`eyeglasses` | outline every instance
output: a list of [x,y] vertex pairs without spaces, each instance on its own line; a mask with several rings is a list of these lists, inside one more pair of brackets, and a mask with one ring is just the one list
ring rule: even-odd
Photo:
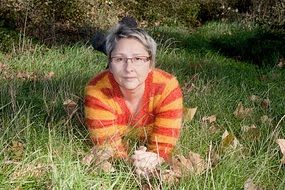
[[134,65],[138,65],[138,66],[146,62],[150,61],[150,57],[144,56],[137,56],[133,57],[111,57],[111,62],[115,64],[123,64],[127,62],[128,60],[132,60],[131,61]]

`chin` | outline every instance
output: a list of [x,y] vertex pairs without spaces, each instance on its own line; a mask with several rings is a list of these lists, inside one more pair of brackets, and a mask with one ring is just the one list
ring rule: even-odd
[[133,90],[137,89],[140,85],[139,83],[131,84],[126,84],[126,83],[120,86],[127,90]]

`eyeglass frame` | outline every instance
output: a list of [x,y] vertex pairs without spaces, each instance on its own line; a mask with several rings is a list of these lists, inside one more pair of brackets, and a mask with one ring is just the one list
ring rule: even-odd
[[[127,57],[123,57],[117,56],[119,57],[114,56],[116,57],[111,57],[110,59],[111,63],[120,64],[124,64],[128,62],[128,60],[131,60],[131,63],[134,64],[141,65],[139,64],[145,63],[151,60],[151,56],[141,56]],[[123,61],[115,62],[113,59],[115,58],[121,58],[122,60]],[[135,59],[137,58],[142,59],[138,62],[135,62]]]

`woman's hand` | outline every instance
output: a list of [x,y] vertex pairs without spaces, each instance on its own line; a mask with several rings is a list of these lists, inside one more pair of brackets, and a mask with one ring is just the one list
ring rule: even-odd
[[135,167],[135,171],[138,175],[142,175],[146,177],[155,172],[155,170],[160,164],[164,162],[164,159],[162,158],[157,154],[153,152],[148,152],[146,147],[142,146],[137,149],[139,150],[134,151],[134,155],[131,157],[133,161],[133,163]]

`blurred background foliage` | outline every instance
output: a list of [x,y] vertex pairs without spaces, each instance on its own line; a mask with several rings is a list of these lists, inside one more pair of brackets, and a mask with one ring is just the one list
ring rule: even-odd
[[[248,60],[258,65],[263,65],[269,63],[274,64],[281,58],[285,58],[285,0],[178,0],[108,0],[1,0],[0,5],[0,50],[6,52],[18,44],[21,44],[21,40],[27,36],[44,43],[48,45],[61,44],[72,44],[78,42],[88,43],[96,31],[101,30],[107,30],[125,16],[131,16],[135,18],[141,27],[153,29],[161,27],[178,28],[182,29],[188,33],[195,31],[201,26],[212,21],[225,22],[233,22],[242,24],[247,28],[237,30],[230,33],[226,33],[222,36],[212,36],[206,40],[203,36],[198,44],[205,44],[204,48],[214,49],[228,56],[241,60]],[[179,35],[165,33],[164,36],[168,38],[173,38],[180,41],[184,41],[184,48],[191,50],[192,45],[198,39],[179,39]]]
[[196,27],[209,21],[215,20],[230,21],[234,20],[254,22],[263,25],[267,25],[271,28],[284,29],[285,23],[285,0],[182,0],[150,0],[146,1],[142,0],[50,0],[1,0],[0,7],[0,12],[1,26],[5,25],[35,37],[45,42],[53,42],[58,40],[67,41],[77,41],[80,39],[88,39],[93,32],[99,29],[103,30],[107,29],[122,17],[128,15],[135,17],[141,25],[146,27],[164,25],[171,26]]

